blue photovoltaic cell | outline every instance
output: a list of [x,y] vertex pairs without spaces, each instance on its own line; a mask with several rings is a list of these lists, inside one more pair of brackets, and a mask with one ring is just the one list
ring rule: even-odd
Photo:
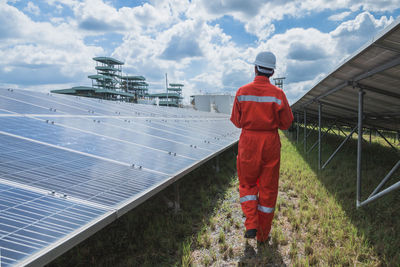
[[195,162],[194,159],[179,156],[169,155],[167,151],[152,150],[145,147],[132,144],[105,137],[79,131],[74,129],[68,128],[54,124],[47,123],[41,120],[32,119],[24,117],[6,118],[0,116],[0,130],[20,136],[59,146],[94,155],[116,160],[129,164],[134,164],[157,171],[170,174],[174,174]]
[[185,132],[180,131],[190,127],[191,124],[186,122],[182,122],[182,126],[180,130],[172,129],[162,129],[163,125],[162,124],[166,122],[159,121],[159,119],[131,119],[130,120],[113,118],[107,118],[102,120],[103,121],[114,126],[119,127],[126,129],[135,131],[139,131],[143,134],[147,134],[161,138],[181,143],[190,147],[190,145],[195,145],[200,148],[209,151],[214,151],[216,147],[222,148],[223,146],[216,143],[206,143],[207,139],[204,138],[204,135],[196,134],[192,134],[190,135]]
[[0,238],[1,260],[2,266],[8,266],[15,265],[25,258],[47,247],[81,227],[91,222],[107,212],[107,210],[76,203],[68,200],[15,187],[0,183]]
[[100,204],[115,207],[122,202],[128,199],[160,182],[166,180],[168,176],[137,169],[94,158],[55,148],[0,134],[0,179],[3,179],[47,190],[50,192],[53,191]]
[[115,127],[109,127],[116,124],[108,124],[109,119],[100,119],[100,123],[95,120],[84,118],[42,118],[52,120],[58,125],[63,125],[68,126],[92,133],[113,138],[119,140],[123,140],[130,143],[158,150],[161,150],[167,153],[171,151],[180,155],[198,160],[213,152],[209,149],[200,149],[202,148],[195,149],[188,144],[182,143],[179,138],[167,139],[164,137],[159,137],[154,134],[158,131],[157,130],[142,126],[139,124],[132,124],[125,122],[125,126]]
[[24,103],[20,101],[15,100],[6,98],[0,96],[0,105],[1,109],[6,109],[4,110],[10,111],[14,113],[31,114],[51,114],[53,113],[49,110],[45,108],[34,106],[30,104]]
[[[84,227],[88,227],[94,220],[104,226],[109,215],[116,216],[117,212],[123,213],[136,204],[138,199],[143,195],[158,191],[183,172],[196,166],[237,141],[240,133],[231,123],[228,115],[200,112],[187,109],[162,107],[96,99],[17,90],[0,89],[0,238],[1,266],[17,265],[25,259],[30,263],[40,257],[41,262],[48,262],[52,258],[43,250],[56,249],[55,242],[85,233]],[[63,246],[57,253],[64,253]]]
[[28,103],[33,106],[40,107],[46,110],[49,110],[49,114],[61,114],[80,115],[84,115],[88,114],[88,111],[76,105],[76,106],[67,105],[61,102],[57,102],[53,101],[52,97],[49,96],[45,97],[41,97],[33,94],[29,95],[22,94],[18,91],[14,91],[2,96],[0,93],[0,98],[8,97],[5,99],[17,99],[24,102],[24,103]]

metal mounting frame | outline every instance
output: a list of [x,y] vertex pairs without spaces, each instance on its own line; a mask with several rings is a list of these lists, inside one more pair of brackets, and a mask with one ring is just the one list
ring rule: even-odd
[[[364,120],[364,99],[365,91],[373,91],[376,93],[383,93],[383,91],[377,91],[370,87],[363,86],[356,83],[354,85],[358,90],[358,99],[357,124],[348,135],[345,133],[340,126],[336,124],[337,129],[345,136],[345,138],[336,149],[322,165],[322,138],[332,129],[336,122],[330,126],[323,134],[322,131],[322,109],[323,105],[331,105],[319,100],[326,96],[343,88],[344,87],[337,87],[325,94],[318,97],[318,140],[313,144],[309,150],[307,150],[307,137],[314,131],[316,126],[311,124],[313,128],[307,132],[307,109],[304,107],[304,137],[303,135],[304,149],[305,153],[308,154],[318,145],[318,170],[326,169],[325,168],[357,130],[358,134],[357,139],[357,190],[356,207],[358,208],[366,205],[388,193],[400,188],[400,181],[381,191],[382,188],[400,166],[400,160],[398,160],[394,167],[388,172],[379,184],[373,191],[368,198],[362,201],[361,199],[362,177],[362,163],[363,157],[362,144],[364,140],[367,144],[368,141],[363,138]],[[371,133],[372,129],[383,139],[397,152],[399,152],[378,129],[369,127],[369,143],[371,143]],[[296,142],[299,143],[300,118],[300,114],[297,112],[297,125]],[[310,104],[316,100],[314,98],[309,104]],[[371,72],[367,73],[371,75]]]
[[[362,169],[363,155],[363,145],[372,143],[372,131],[376,130],[376,135],[385,140],[386,143],[400,155],[396,144],[400,143],[400,113],[392,109],[392,106],[397,107],[396,100],[400,99],[400,95],[396,86],[400,80],[397,74],[400,66],[400,43],[397,37],[400,32],[400,17],[388,27],[359,49],[351,56],[334,70],[321,80],[307,93],[302,98],[292,105],[293,111],[297,113],[297,134],[296,139],[298,147],[303,142],[305,155],[311,152],[318,144],[318,170],[324,169],[356,131],[358,131],[357,142],[357,189],[356,206],[361,207],[400,187],[400,181],[383,190],[383,186],[400,166],[399,158],[395,159],[396,164],[383,179],[366,200],[361,200],[361,195],[363,173]],[[324,132],[322,128],[324,124],[329,128],[328,120],[336,120],[335,127],[331,131],[335,134],[346,137],[323,165],[321,159],[322,137],[330,131]],[[312,132],[310,125],[317,123],[318,129],[318,141],[307,150],[308,135]],[[383,130],[396,131],[397,133],[392,144],[384,135]],[[368,92],[367,102],[368,107],[364,112],[364,96]],[[349,126],[351,131],[348,135],[348,129],[344,131],[341,127],[343,125]],[[300,126],[304,126],[304,136],[300,137]],[[299,115],[304,115],[303,125],[301,125]],[[369,136],[369,142],[364,138],[363,133]],[[339,97],[350,97],[342,101]],[[374,56],[374,60],[370,60],[370,56]],[[388,79],[387,84],[382,82]],[[373,102],[378,99],[378,104]],[[322,119],[323,114],[325,123]]]

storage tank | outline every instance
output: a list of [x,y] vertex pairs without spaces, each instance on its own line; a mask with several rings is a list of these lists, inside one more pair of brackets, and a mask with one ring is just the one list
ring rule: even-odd
[[193,104],[194,108],[201,111],[212,112],[228,114],[231,114],[231,112],[234,100],[234,96],[230,95],[217,95],[209,94],[207,95],[195,95],[191,96],[193,99]]

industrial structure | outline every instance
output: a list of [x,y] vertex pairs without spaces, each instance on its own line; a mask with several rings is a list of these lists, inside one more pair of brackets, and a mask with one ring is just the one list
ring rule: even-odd
[[[399,89],[400,79],[400,17],[394,22],[357,51],[332,72],[319,82],[291,107],[296,119],[297,141],[299,142],[300,127],[304,132],[303,137],[304,149],[307,154],[318,146],[318,165],[320,170],[324,169],[350,138],[357,132],[357,165],[356,169],[357,193],[356,206],[361,207],[400,187],[400,181],[394,183],[385,188],[386,184],[400,166],[400,158],[395,159],[395,164],[376,186],[374,192],[368,192],[369,196],[362,198],[362,180],[363,145],[365,132],[376,132],[392,148],[397,152],[399,151],[384,135],[383,130],[398,134],[400,130],[400,93]],[[324,163],[321,157],[322,139],[334,127],[346,135],[345,139]],[[308,137],[313,129],[318,129],[318,139],[310,148]],[[343,125],[349,129],[348,134],[342,130]]]
[[117,90],[120,83],[120,79],[122,76],[122,66],[124,63],[120,61],[113,58],[107,57],[96,57],[92,59],[96,62],[96,68],[97,74],[88,76],[92,81],[92,87],[101,89],[112,90]]
[[152,98],[158,98],[160,102],[158,102],[160,106],[181,107],[182,105],[182,98],[183,100],[182,93],[182,89],[184,86],[183,84],[175,83],[169,83],[169,85],[167,88],[165,93],[160,93],[152,94],[148,95]]
[[135,99],[144,99],[149,96],[148,91],[148,83],[144,81],[147,80],[142,76],[121,76],[121,88],[124,92],[128,93],[133,94],[135,95]]
[[285,77],[276,77],[278,78],[273,78],[275,86],[276,86],[282,89],[283,91],[284,87],[284,80],[287,78]]
[[120,100],[128,102],[137,102],[141,100],[148,100],[149,96],[148,91],[148,84],[143,76],[122,75],[122,66],[124,62],[118,60],[110,57],[96,57],[92,59],[97,63],[95,68],[97,73],[93,75],[89,75],[88,77],[92,82],[92,86],[79,86],[68,89],[54,90],[50,91],[53,93],[65,94],[89,97],[111,100]]

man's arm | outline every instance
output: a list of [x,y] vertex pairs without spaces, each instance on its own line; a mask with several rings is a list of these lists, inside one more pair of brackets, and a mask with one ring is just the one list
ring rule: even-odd
[[230,119],[234,125],[238,128],[241,128],[240,121],[241,116],[240,105],[237,99],[237,94],[236,94],[232,110],[231,118]]
[[288,103],[287,99],[283,91],[282,92],[282,102],[283,107],[282,108],[279,112],[279,129],[284,130],[290,129],[289,128],[294,118],[290,107]]

